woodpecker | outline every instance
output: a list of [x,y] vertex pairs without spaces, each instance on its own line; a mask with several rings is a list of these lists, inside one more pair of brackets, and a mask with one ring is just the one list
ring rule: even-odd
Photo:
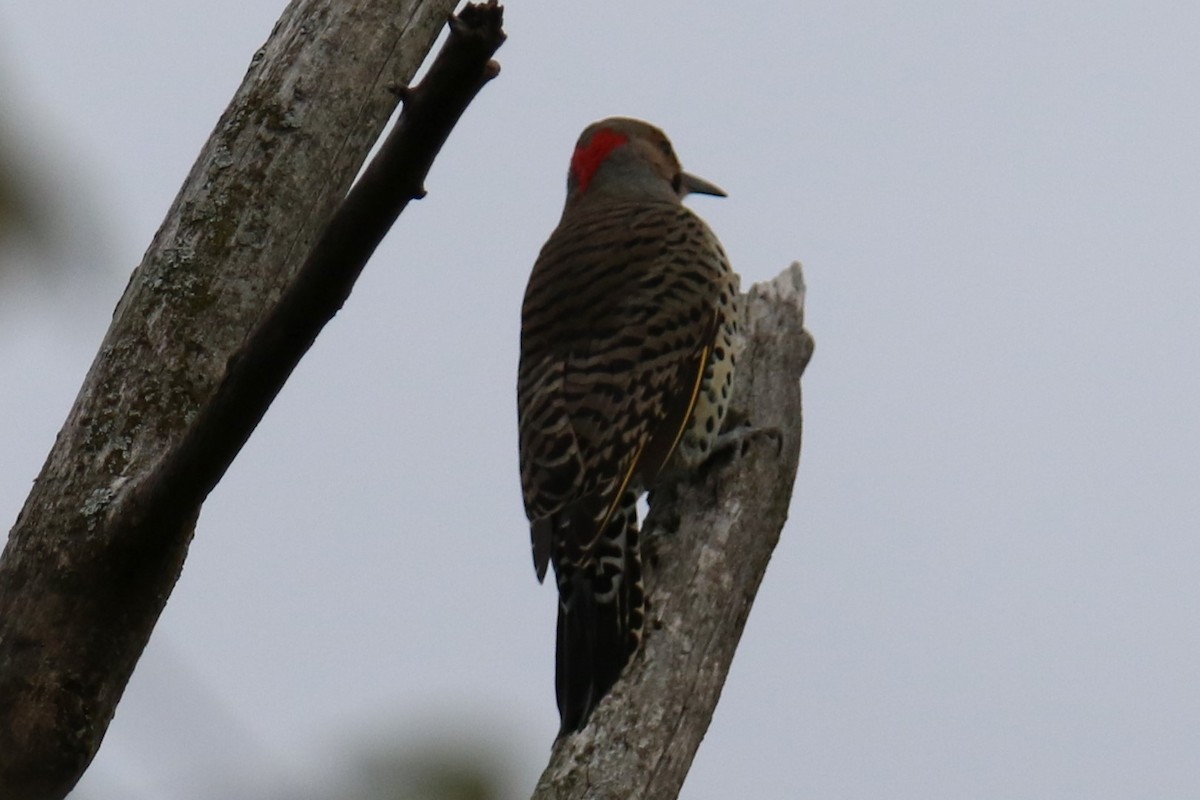
[[680,202],[690,193],[726,196],[717,186],[683,171],[669,140],[657,127],[631,118],[610,118],[589,125],[580,136],[570,162],[564,212],[535,262],[524,296],[517,394],[521,478],[537,578],[541,581],[552,563],[557,583],[556,693],[562,736],[581,729],[639,647],[645,615],[636,503],[665,469],[694,469],[711,453],[727,410],[733,376],[738,278],[710,227]]

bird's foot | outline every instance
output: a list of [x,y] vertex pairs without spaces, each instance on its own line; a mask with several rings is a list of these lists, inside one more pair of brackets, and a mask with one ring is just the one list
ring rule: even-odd
[[760,427],[747,424],[722,431],[718,436],[712,447],[706,463],[717,457],[743,457],[751,443],[758,439],[765,438],[774,442],[777,456],[782,452],[783,442],[783,432],[781,428],[776,426],[768,426]]

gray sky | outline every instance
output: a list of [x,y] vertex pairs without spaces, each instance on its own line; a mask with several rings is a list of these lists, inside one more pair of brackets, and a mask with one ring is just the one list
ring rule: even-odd
[[[1200,650],[1200,377],[1197,365],[1200,235],[1200,5],[1160,2],[561,3],[509,3],[501,73],[469,110],[431,173],[428,198],[410,207],[205,508],[185,570],[84,787],[87,797],[198,799],[241,785],[320,787],[363,747],[435,735],[495,741],[517,797],[531,789],[553,739],[553,590],[534,579],[517,479],[514,396],[519,304],[530,265],[560,212],[567,159],[580,128],[611,113],[643,117],[665,128],[688,169],[725,187],[730,198],[690,201],[720,236],[747,285],[803,260],[817,354],[804,380],[806,436],[791,517],[755,606],[717,713],[682,795],[686,798],[1126,798],[1200,795],[1200,693],[1195,676]],[[84,279],[14,281],[0,295],[0,514],[10,526],[88,367],[120,292],[283,2],[9,1],[0,10],[0,114],[50,174]]]

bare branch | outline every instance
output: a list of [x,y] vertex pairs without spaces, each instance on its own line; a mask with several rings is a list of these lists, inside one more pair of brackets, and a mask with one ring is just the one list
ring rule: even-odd
[[650,608],[649,631],[644,648],[581,732],[558,740],[534,794],[535,800],[658,800],[677,796],[711,719],[749,611],[785,521],[800,454],[801,424],[800,378],[813,351],[813,340],[803,326],[804,285],[800,264],[794,264],[771,282],[755,285],[743,299],[744,350],[739,356],[732,413],[760,428],[777,428],[782,439],[765,436],[747,438],[737,454],[715,461],[688,482],[668,487],[652,495],[647,540],[655,553],[646,577]]
[[170,450],[157,470],[110,513],[115,524],[127,530],[118,537],[135,536],[134,528],[175,527],[200,505],[225,472],[321,329],[341,308],[371,255],[410,200],[424,197],[423,183],[434,159],[461,114],[480,89],[500,71],[491,57],[504,40],[499,5],[467,6],[459,17],[451,17],[451,33],[422,83],[403,92],[405,106],[395,128],[321,234],[309,256],[272,307],[229,360],[226,372],[211,401],[199,409],[178,446]]
[[377,161],[331,221],[354,176],[398,101],[394,87],[408,85],[454,5],[453,0],[293,0],[262,49],[253,58],[245,80],[211,136],[116,309],[112,326],[0,558],[0,796],[8,800],[63,798],[94,756],[134,666],[181,569],[200,504],[222,474],[321,327],[338,311],[364,263],[408,199],[419,195],[428,166],[466,104],[497,69],[490,57],[503,40],[498,5],[465,9],[425,83],[405,92],[409,105]]

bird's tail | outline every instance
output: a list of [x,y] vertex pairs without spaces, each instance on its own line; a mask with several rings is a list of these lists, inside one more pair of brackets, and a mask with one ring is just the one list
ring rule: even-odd
[[588,564],[558,572],[559,597],[556,654],[556,691],[561,723],[559,736],[583,729],[596,706],[613,686],[640,643],[645,614],[645,598],[642,584],[641,563],[635,503],[631,500],[614,513],[597,545],[596,557]]

